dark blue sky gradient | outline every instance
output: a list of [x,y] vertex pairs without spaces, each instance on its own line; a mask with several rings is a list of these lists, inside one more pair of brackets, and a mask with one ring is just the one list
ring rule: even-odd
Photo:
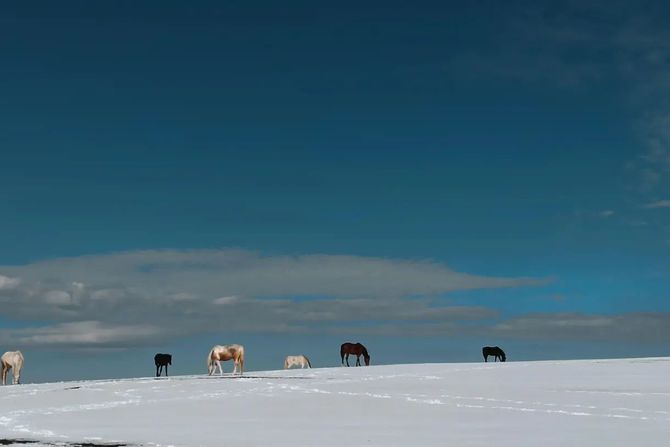
[[[479,275],[553,278],[543,287],[458,292],[443,298],[452,304],[492,306],[507,317],[536,312],[578,312],[600,314],[670,311],[668,258],[670,227],[668,208],[648,209],[644,205],[669,197],[665,182],[641,187],[639,162],[648,152],[644,121],[664,112],[666,104],[643,91],[668,63],[643,61],[647,47],[632,47],[637,29],[649,31],[638,40],[662,53],[665,29],[658,28],[658,43],[648,37],[667,14],[665,5],[655,3],[621,10],[599,4],[470,2],[341,2],[327,6],[318,2],[26,1],[0,6],[0,206],[0,265],[18,265],[51,258],[142,249],[239,247],[283,254],[320,253],[437,260],[456,270]],[[619,43],[600,40],[629,22],[643,24]],[[560,350],[564,357],[586,355],[584,345],[574,341]],[[427,359],[439,359],[438,339],[429,339]],[[650,353],[634,344],[622,354]],[[541,354],[526,346],[526,358]],[[18,323],[0,319],[4,329]]]

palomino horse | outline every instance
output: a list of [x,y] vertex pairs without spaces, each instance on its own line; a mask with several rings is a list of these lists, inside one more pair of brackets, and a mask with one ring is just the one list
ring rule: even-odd
[[369,366],[370,360],[370,356],[366,348],[360,343],[355,343],[355,344],[347,342],[341,345],[340,353],[342,361],[342,365],[344,365],[346,355],[346,365],[349,366],[348,359],[350,354],[356,355],[357,359],[356,366],[361,366],[360,360],[360,356],[363,355],[366,366]]
[[208,373],[210,376],[216,372],[217,366],[221,375],[224,373],[220,362],[223,361],[234,360],[234,367],[233,374],[237,373],[238,365],[240,369],[239,374],[243,374],[244,360],[244,346],[237,344],[233,344],[229,345],[215,345],[211,350],[207,358]]
[[309,360],[306,356],[302,355],[295,356],[287,356],[284,363],[284,369],[288,369],[293,366],[299,366],[302,368],[306,367],[311,368],[311,364]]
[[154,358],[156,369],[156,377],[160,377],[163,367],[165,367],[165,372],[167,378],[168,375],[168,365],[171,365],[172,356],[169,354],[157,353]]
[[494,356],[494,361],[501,360],[501,362],[506,362],[506,356],[503,350],[497,346],[494,347],[486,346],[482,348],[482,353],[486,363],[488,356]]
[[24,357],[20,351],[7,351],[0,357],[1,369],[2,381],[2,385],[6,385],[6,381],[7,375],[10,369],[14,370],[13,371],[13,384],[20,384],[20,376],[21,370],[23,366],[24,361]]

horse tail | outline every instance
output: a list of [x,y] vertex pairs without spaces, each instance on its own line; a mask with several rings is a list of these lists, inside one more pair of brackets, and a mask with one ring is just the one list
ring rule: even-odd
[[308,367],[311,368],[312,368],[311,363],[307,356],[303,356],[307,362]]
[[210,351],[208,356],[207,358],[207,362],[208,374],[211,375],[212,373],[213,368],[213,364],[214,346]]
[[288,369],[288,357],[287,357],[284,362],[284,369]]

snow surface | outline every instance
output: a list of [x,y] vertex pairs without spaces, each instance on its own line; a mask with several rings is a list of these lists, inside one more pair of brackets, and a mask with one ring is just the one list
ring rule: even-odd
[[259,372],[247,372],[243,378],[195,376],[71,382],[0,387],[0,446],[4,439],[42,440],[38,445],[74,445],[81,442],[100,443],[116,441],[133,445],[156,446],[321,446],[361,445],[388,446],[614,446],[664,446],[670,438],[670,358],[454,364],[422,364]]

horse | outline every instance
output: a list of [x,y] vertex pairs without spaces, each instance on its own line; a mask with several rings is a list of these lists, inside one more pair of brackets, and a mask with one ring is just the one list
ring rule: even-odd
[[360,360],[360,356],[363,355],[366,366],[369,366],[370,362],[370,356],[366,348],[360,343],[352,343],[346,342],[341,345],[340,353],[342,361],[342,365],[344,365],[346,355],[346,365],[349,366],[348,359],[350,354],[356,355],[357,359],[356,366],[361,366]]
[[1,369],[2,381],[2,385],[6,385],[6,381],[7,375],[10,369],[13,369],[13,384],[20,384],[20,375],[24,362],[24,357],[20,351],[7,351],[0,357]]
[[489,355],[494,356],[494,361],[501,360],[501,362],[506,362],[506,356],[503,350],[497,346],[494,347],[486,346],[482,348],[482,354],[486,363]]
[[154,356],[154,360],[156,368],[156,377],[160,377],[163,367],[165,367],[165,373],[167,378],[168,374],[168,365],[171,365],[172,356],[169,354],[158,353]]
[[216,372],[217,366],[222,376],[223,370],[220,361],[234,360],[234,365],[233,374],[237,373],[238,365],[240,369],[239,374],[243,374],[244,360],[244,346],[237,344],[233,344],[229,345],[215,345],[210,351],[207,358],[208,373],[210,376]]
[[302,355],[298,355],[296,356],[287,356],[284,363],[284,369],[289,369],[291,366],[298,365],[302,368],[301,369],[306,367],[311,368],[311,364],[309,360],[306,356]]

